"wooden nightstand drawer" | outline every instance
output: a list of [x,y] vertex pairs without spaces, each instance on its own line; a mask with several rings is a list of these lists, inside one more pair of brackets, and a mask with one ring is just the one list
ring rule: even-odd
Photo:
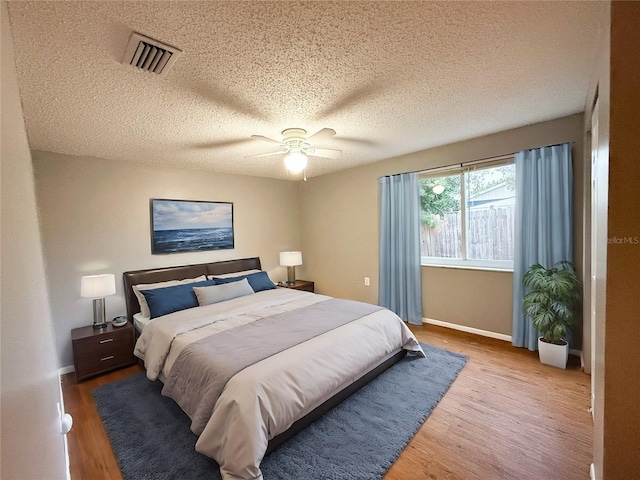
[[134,348],[134,327],[129,323],[124,326],[116,328],[109,324],[106,328],[94,330],[92,326],[79,328],[72,330],[72,342],[76,375],[77,381],[108,371],[135,363]]
[[129,350],[133,351],[133,338],[128,330],[127,332],[115,332],[112,334],[106,334],[94,337],[83,339],[76,342],[76,355],[81,359],[92,357],[96,357],[111,353],[115,350],[119,350],[126,346]]
[[76,372],[78,380],[79,380],[123,366],[129,365],[135,362],[135,359],[132,350],[127,350],[123,349],[118,351],[114,351],[107,354],[89,357],[79,362],[77,371]]
[[285,285],[279,284],[281,287],[314,293],[314,282],[310,281],[302,280],[296,280],[294,285]]

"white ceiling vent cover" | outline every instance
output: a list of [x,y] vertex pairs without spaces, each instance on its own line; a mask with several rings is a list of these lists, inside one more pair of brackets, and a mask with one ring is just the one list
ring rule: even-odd
[[168,73],[182,52],[178,49],[137,33],[133,32],[124,54],[122,63],[134,66],[143,70],[151,72],[163,77]]

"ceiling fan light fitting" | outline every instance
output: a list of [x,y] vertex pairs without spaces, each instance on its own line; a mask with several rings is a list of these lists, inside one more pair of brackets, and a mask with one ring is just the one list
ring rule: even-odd
[[285,159],[285,165],[288,171],[292,173],[298,173],[302,172],[307,167],[308,159],[306,155],[299,151],[291,151]]
[[281,142],[261,135],[253,135],[250,137],[274,144],[278,144],[281,150],[251,155],[246,158],[262,157],[274,155],[285,155],[284,161],[287,172],[296,175],[302,173],[305,181],[307,180],[306,169],[309,161],[308,156],[333,159],[339,159],[343,151],[329,148],[319,148],[312,145],[312,141],[322,142],[332,137],[336,134],[335,130],[328,128],[324,128],[308,137],[306,130],[299,128],[288,128],[281,132],[283,138]]

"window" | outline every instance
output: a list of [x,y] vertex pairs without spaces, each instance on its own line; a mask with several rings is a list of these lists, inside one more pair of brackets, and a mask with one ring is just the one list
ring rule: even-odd
[[512,158],[507,161],[459,168],[433,174],[425,173],[420,177],[421,223],[421,246],[422,264],[426,265],[505,269],[513,269],[515,198],[515,165]]

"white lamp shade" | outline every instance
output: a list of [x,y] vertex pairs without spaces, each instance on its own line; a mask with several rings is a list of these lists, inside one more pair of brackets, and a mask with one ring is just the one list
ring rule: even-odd
[[115,294],[116,290],[115,279],[114,274],[102,274],[98,275],[83,276],[81,279],[81,297],[94,298],[99,298]]
[[286,252],[280,252],[280,266],[293,266],[302,265],[302,256],[301,252],[297,251],[290,251]]
[[300,173],[307,167],[308,159],[306,155],[299,151],[292,151],[285,159],[285,165],[287,169],[292,173]]

